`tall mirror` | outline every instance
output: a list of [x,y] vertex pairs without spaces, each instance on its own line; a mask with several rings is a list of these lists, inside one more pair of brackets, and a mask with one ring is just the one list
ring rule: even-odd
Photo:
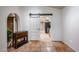
[[10,13],[7,18],[7,48],[11,48],[13,44],[13,33],[18,32],[18,15],[15,13]]

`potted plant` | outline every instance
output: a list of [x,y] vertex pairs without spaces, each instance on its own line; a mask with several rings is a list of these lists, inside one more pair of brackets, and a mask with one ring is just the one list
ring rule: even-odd
[[12,44],[13,34],[12,30],[8,28],[7,31],[7,36],[8,48],[12,46]]

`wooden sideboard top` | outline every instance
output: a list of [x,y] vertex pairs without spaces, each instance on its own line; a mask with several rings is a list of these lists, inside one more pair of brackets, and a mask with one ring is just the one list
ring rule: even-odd
[[22,31],[24,32],[18,32],[14,33],[14,38],[16,39],[20,39],[20,38],[28,36],[28,32],[26,31]]

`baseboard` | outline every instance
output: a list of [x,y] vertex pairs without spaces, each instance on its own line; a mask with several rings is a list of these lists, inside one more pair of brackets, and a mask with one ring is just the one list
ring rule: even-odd
[[63,41],[61,41],[67,45],[76,52],[78,52],[76,50],[69,45],[68,44],[67,42]]

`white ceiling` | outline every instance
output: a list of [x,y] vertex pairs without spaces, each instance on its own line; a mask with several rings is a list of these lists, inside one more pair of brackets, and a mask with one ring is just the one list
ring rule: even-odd
[[65,7],[66,6],[49,6],[49,7],[61,9]]

